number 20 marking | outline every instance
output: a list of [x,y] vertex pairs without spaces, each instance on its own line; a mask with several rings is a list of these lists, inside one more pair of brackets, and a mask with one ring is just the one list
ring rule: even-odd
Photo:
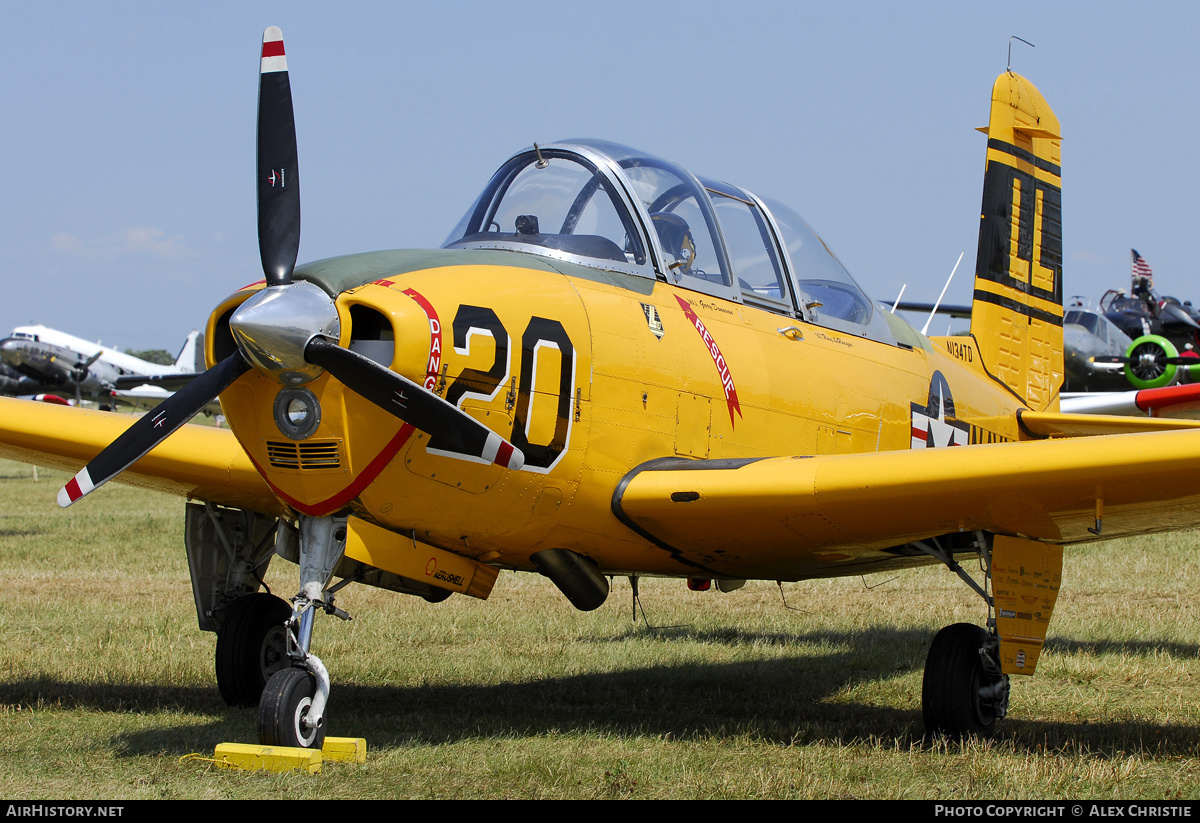
[[[520,367],[517,381],[513,426],[508,440],[526,456],[524,470],[540,473],[550,472],[567,450],[573,417],[572,405],[576,360],[572,341],[560,321],[536,316],[531,318],[521,338]],[[495,344],[492,364],[485,370],[471,368],[463,369],[446,388],[445,400],[459,407],[469,398],[493,401],[510,381],[512,348],[510,335],[493,310],[485,307],[461,305],[452,325],[455,353],[469,357],[473,340],[489,336]],[[552,349],[557,351],[560,363],[553,434],[547,444],[530,441],[532,420],[530,410],[535,392],[538,359]],[[465,459],[474,458],[448,448],[435,438],[428,445],[429,452]]]

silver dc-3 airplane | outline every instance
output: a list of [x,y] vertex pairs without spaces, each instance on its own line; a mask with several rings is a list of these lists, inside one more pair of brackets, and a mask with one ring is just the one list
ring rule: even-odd
[[118,402],[141,407],[154,406],[166,399],[173,390],[191,381],[196,375],[198,360],[202,365],[203,337],[198,331],[191,331],[172,366],[160,365],[42,325],[16,327],[9,337],[0,340],[0,360],[20,376],[14,383],[4,385],[7,394],[32,395],[66,392],[78,400],[87,397],[107,408]]

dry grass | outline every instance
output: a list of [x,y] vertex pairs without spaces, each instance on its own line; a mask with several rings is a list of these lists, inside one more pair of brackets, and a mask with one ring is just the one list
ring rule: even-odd
[[[254,711],[227,709],[217,695],[211,667],[215,637],[197,631],[182,543],[182,504],[177,499],[111,486],[64,513],[52,501],[61,476],[0,462],[0,562],[7,590],[0,612],[0,794],[10,798],[663,797],[994,798],[1200,798],[1199,630],[1196,624],[1199,539],[1192,534],[1104,543],[1069,551],[1063,591],[1038,676],[1015,682],[1011,713],[995,742],[927,746],[921,738],[920,679],[927,646],[938,627],[954,621],[981,621],[983,606],[952,574],[936,568],[907,573],[889,581],[849,579],[786,585],[787,609],[774,584],[752,583],[736,594],[689,593],[679,581],[642,581],[642,598],[653,629],[632,620],[629,583],[618,579],[608,603],[595,613],[579,614],[543,579],[504,573],[488,603],[455,596],[441,605],[359,587],[346,589],[340,601],[355,621],[319,620],[315,648],[333,674],[330,734],[367,737],[371,757],[362,768],[330,764],[320,776],[243,774],[216,771],[204,760],[221,741],[253,742]],[[275,592],[288,595],[296,586],[295,567],[279,562],[268,577]]]

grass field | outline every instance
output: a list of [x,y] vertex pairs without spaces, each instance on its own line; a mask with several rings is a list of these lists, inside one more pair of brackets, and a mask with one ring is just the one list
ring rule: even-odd
[[[328,764],[320,776],[220,772],[208,761],[217,742],[255,742],[255,711],[227,709],[216,690],[212,664],[215,636],[197,631],[183,547],[181,499],[110,485],[66,512],[53,499],[65,475],[0,461],[0,561],[6,592],[0,603],[0,795],[10,799],[311,798],[1051,798],[1200,799],[1199,627],[1200,535],[1187,534],[1100,543],[1067,551],[1063,586],[1048,645],[1035,678],[1015,678],[1010,713],[994,742],[925,745],[920,718],[921,674],[927,647],[937,629],[953,621],[983,622],[983,605],[954,575],[936,567],[890,577],[784,584],[756,582],[732,594],[688,592],[681,581],[640,581],[647,622],[632,619],[629,581],[618,578],[606,606],[590,614],[577,613],[549,583],[533,575],[502,574],[489,602],[456,596],[441,604],[359,587],[346,588],[338,601],[356,620],[319,619],[313,647],[332,675],[329,734],[368,739],[366,765]],[[288,597],[298,585],[295,567],[278,560],[268,576],[272,591]]]

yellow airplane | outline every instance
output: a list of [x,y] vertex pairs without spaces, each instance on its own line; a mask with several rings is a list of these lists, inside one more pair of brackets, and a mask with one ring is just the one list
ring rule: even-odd
[[[259,237],[265,280],[240,289],[213,310],[206,330],[208,371],[133,425],[111,415],[7,400],[0,405],[0,454],[75,472],[58,499],[67,506],[111,478],[187,497],[185,538],[200,628],[217,632],[216,671],[220,692],[230,704],[258,705],[260,738],[266,745],[321,746],[331,678],[312,648],[316,610],[345,617],[334,596],[351,581],[440,601],[454,592],[486,599],[502,570],[541,572],[580,610],[604,603],[612,576],[668,576],[730,592],[748,579],[795,581],[941,563],[958,573],[985,603],[986,626],[955,624],[936,634],[924,671],[923,716],[930,734],[989,735],[1008,709],[1009,675],[1034,673],[1061,580],[1062,546],[1099,538],[1188,527],[1200,523],[1200,438],[1189,421],[1061,414],[1058,402],[1063,373],[1060,127],[1048,104],[1028,80],[1006,71],[993,87],[971,336],[929,340],[868,298],[811,228],[788,207],[624,146],[592,140],[531,147],[503,163],[441,250],[360,253],[295,267],[299,238],[299,193],[290,87],[281,33],[272,27],[263,35],[258,153]],[[301,586],[291,603],[259,591],[264,568],[276,555],[299,565]],[[191,414],[218,395],[231,430],[185,425]],[[958,566],[967,558],[980,560],[981,581]]]

